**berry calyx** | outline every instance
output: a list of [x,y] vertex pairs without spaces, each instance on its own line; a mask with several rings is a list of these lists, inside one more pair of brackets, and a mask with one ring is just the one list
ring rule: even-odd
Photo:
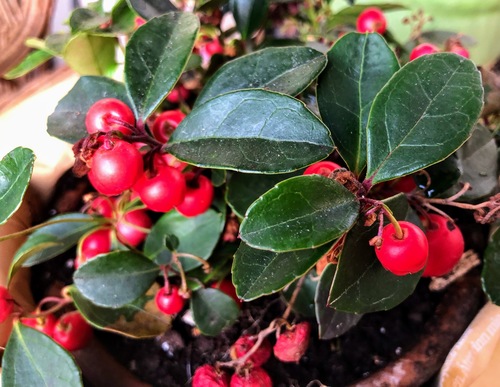
[[222,281],[214,282],[210,285],[211,288],[220,290],[232,298],[237,304],[240,307],[243,302],[243,300],[237,297],[236,290],[231,280],[227,279],[223,279]]
[[120,216],[116,223],[116,235],[118,240],[124,244],[136,247],[146,239],[149,230],[152,226],[152,221],[147,212],[143,209],[134,209],[126,212]]
[[321,161],[313,164],[309,166],[304,170],[303,175],[318,174],[327,177],[331,174],[330,173],[340,168],[341,168],[341,166],[333,162],[329,161]]
[[30,317],[24,317],[20,319],[21,323],[25,325],[35,329],[51,337],[52,337],[54,329],[57,323],[57,319],[52,313],[47,315],[38,317],[28,318]]
[[69,351],[74,351],[86,347],[90,342],[93,336],[93,329],[78,311],[71,311],[73,312],[68,312],[61,316],[57,322],[56,326],[54,328],[52,338],[64,348]]
[[[243,357],[256,343],[256,339],[248,335],[241,335],[232,346],[230,350],[231,358],[236,359]],[[257,349],[250,357],[248,360],[254,367],[259,367],[268,361],[271,355],[271,345],[268,339],[264,339]]]
[[210,365],[206,364],[196,369],[192,381],[192,387],[229,387],[230,378],[228,374],[221,370],[219,370],[214,367]]
[[161,113],[156,117],[153,123],[151,130],[153,136],[159,141],[163,143],[166,143],[174,131],[180,123],[186,116],[182,111],[178,110],[169,110]]
[[255,367],[257,368],[253,368],[246,373],[244,370],[242,374],[236,373],[232,375],[230,382],[230,387],[272,387],[272,381],[270,377],[266,371],[259,367]]
[[125,135],[130,135],[135,124],[135,117],[131,109],[123,101],[113,98],[104,98],[94,103],[89,109],[86,115],[85,122],[88,133],[92,134],[98,132],[107,132],[115,130],[119,131]]
[[307,350],[309,344],[311,328],[309,322],[302,322],[295,325],[291,328],[280,334],[273,348],[273,351],[276,358],[284,362],[293,362],[298,363]]
[[183,308],[185,303],[185,298],[179,294],[179,289],[176,285],[171,285],[169,290],[171,291],[167,293],[167,289],[164,287],[158,290],[155,296],[155,302],[159,310],[164,313],[168,315],[176,314],[180,312]]
[[376,7],[368,7],[361,12],[358,17],[356,23],[356,27],[357,31],[362,33],[371,32],[377,32],[382,35],[386,30],[387,25],[387,21],[385,16],[381,9]]
[[186,190],[183,201],[176,206],[177,211],[187,217],[193,217],[201,214],[207,211],[211,206],[214,195],[214,189],[211,181],[208,177],[201,175],[196,176],[192,171],[185,174],[186,184]]
[[2,286],[0,286],[0,322],[2,322],[6,320],[13,312],[14,311],[15,303],[10,293],[6,287]]
[[428,214],[429,224],[425,233],[427,237],[429,248],[429,254],[426,266],[423,273],[423,277],[442,276],[450,272],[460,259],[464,251],[464,239],[461,230],[457,227],[453,221],[439,214]]
[[423,269],[427,261],[429,249],[427,239],[424,232],[417,226],[411,222],[403,221],[399,221],[399,225],[402,233],[402,237],[398,238],[395,226],[391,223],[384,227],[381,235],[382,241],[380,246],[375,247],[375,252],[377,257],[384,268],[394,274],[401,276],[418,272]]
[[417,45],[410,53],[409,60],[411,61],[415,59],[424,55],[427,55],[439,52],[439,48],[434,45],[430,43],[424,43]]

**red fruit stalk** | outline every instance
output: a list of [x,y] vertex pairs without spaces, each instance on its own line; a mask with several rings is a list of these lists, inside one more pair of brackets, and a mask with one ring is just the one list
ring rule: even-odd
[[298,363],[307,350],[309,344],[311,328],[309,322],[302,322],[295,325],[292,328],[281,333],[276,342],[273,348],[275,357],[284,362],[293,362]]

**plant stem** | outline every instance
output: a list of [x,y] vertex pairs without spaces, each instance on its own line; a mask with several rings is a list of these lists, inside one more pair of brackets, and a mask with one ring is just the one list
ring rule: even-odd
[[396,218],[394,216],[392,212],[389,207],[382,203],[383,212],[384,214],[389,220],[393,225],[395,230],[395,235],[397,239],[403,239],[404,235],[400,225]]
[[282,316],[282,319],[287,320],[292,310],[293,306],[304,283],[307,274],[305,274],[298,280],[295,288],[289,301],[286,309]]

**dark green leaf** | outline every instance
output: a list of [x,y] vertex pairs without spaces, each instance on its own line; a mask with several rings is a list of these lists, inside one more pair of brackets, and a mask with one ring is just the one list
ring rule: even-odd
[[359,175],[366,165],[366,127],[371,106],[374,98],[386,83],[399,68],[399,64],[397,58],[382,36],[374,33],[370,34],[349,33],[337,41],[328,53],[328,65],[318,78],[317,96],[319,109],[324,122],[330,129],[338,151],[352,172]]
[[483,91],[479,72],[473,62],[455,54],[449,53],[439,53],[420,57],[408,63],[397,72],[380,92],[374,100],[368,121],[368,164],[367,177],[375,183],[388,180],[417,171],[442,160],[459,148],[469,137],[482,108]]
[[134,11],[130,8],[125,0],[119,0],[115,5],[112,10],[111,15],[111,21],[112,19],[111,28],[112,32],[119,33],[128,33],[132,32],[135,28],[135,23],[136,15]]
[[159,274],[159,267],[144,256],[131,251],[118,251],[104,255],[100,255],[88,261],[78,268],[73,277],[74,283],[83,296],[93,303],[99,306],[114,308],[122,307],[133,302],[146,293],[153,283]]
[[21,266],[28,267],[47,261],[59,255],[68,250],[75,245],[82,236],[90,230],[98,226],[99,221],[86,214],[76,213],[67,213],[50,219],[51,224],[43,227],[33,232],[17,251],[13,259],[10,269],[9,276],[10,279]]
[[359,202],[353,194],[337,182],[319,175],[306,175],[291,178],[280,183],[270,190],[251,205],[240,227],[240,233],[241,239],[251,246],[258,248],[281,252],[300,249],[306,249],[320,246],[337,238],[350,229],[358,217],[359,207]]
[[115,58],[115,51],[117,42],[114,37],[97,36],[84,33],[80,33],[72,38],[67,44],[62,54],[65,61],[70,67],[81,75],[110,76],[116,71],[118,65]]
[[86,8],[77,8],[72,12],[69,20],[69,24],[73,33],[84,31],[94,30],[103,24],[109,21],[109,18],[94,11],[90,9]]
[[[360,220],[347,235],[330,292],[329,305],[338,310],[353,313],[365,313],[391,309],[403,301],[413,292],[422,272],[403,276],[397,276],[384,269],[375,255],[374,247],[369,245],[370,239],[377,235],[378,223],[368,228],[364,224],[364,218]],[[405,219],[410,212],[406,197],[402,194],[386,200],[386,203],[392,211],[395,217],[400,220]]]
[[312,268],[321,257],[328,250],[330,246],[326,245],[313,249],[301,250],[282,253],[277,253],[265,250],[261,250],[255,249],[242,242],[234,257],[232,271],[233,279],[237,292],[238,296],[247,301],[253,300],[262,296],[274,293],[282,289],[287,285],[304,274]]
[[103,98],[117,98],[130,105],[124,85],[109,78],[101,77],[86,76],[80,78],[66,96],[60,100],[54,112],[49,116],[47,124],[49,134],[72,144],[75,143],[88,134],[85,124],[85,117],[88,110],[95,102]]
[[125,335],[134,338],[139,338],[154,337],[164,333],[170,328],[173,320],[172,316],[160,312],[154,301],[154,297],[159,288],[159,284],[154,284],[145,295],[139,298],[133,302],[122,307],[114,309],[101,307],[94,304],[83,296],[73,285],[70,289],[70,295],[79,311],[91,324],[100,329]]
[[2,386],[40,386],[63,387],[83,387],[81,373],[72,356],[48,336],[17,321],[14,325],[2,359]]
[[351,328],[357,324],[363,315],[361,314],[349,313],[336,310],[328,306],[328,301],[331,287],[336,269],[336,265],[327,265],[321,275],[315,298],[316,318],[318,323],[319,339],[328,340],[341,336]]
[[262,175],[263,174],[254,174],[234,173],[231,177],[227,185],[226,194],[226,200],[237,216],[243,218],[249,206],[262,195],[278,183],[291,177],[301,174],[301,172],[296,171],[288,174]]
[[209,288],[204,289],[200,289],[192,294],[190,307],[192,311],[194,320],[201,333],[208,336],[215,336],[221,333],[223,329],[233,324],[236,320],[239,314],[240,309],[234,300],[220,290]]
[[497,229],[493,234],[484,254],[484,265],[482,271],[482,286],[489,299],[496,305],[500,305],[500,283],[498,279],[500,275],[500,229]]
[[128,0],[131,7],[133,9],[142,17],[147,20],[152,18],[166,13],[170,11],[175,11],[178,9],[168,0]]
[[252,34],[262,26],[267,16],[269,4],[269,0],[229,0],[229,8],[233,15],[236,22],[237,29],[241,34],[243,41],[251,38]]
[[152,19],[137,29],[130,39],[126,47],[125,64],[125,82],[130,96],[134,104],[134,109],[137,117],[145,121],[155,110],[174,86],[187,63],[193,47],[199,28],[199,20],[195,15],[190,13],[170,12]]
[[23,76],[49,60],[53,57],[53,55],[44,51],[40,50],[35,50],[29,54],[15,67],[11,69],[1,77],[5,79],[10,80]]
[[227,176],[227,172],[224,170],[212,170],[211,173],[211,180],[212,184],[216,187],[219,187],[225,184]]
[[[167,248],[165,242],[165,238],[173,235],[178,239],[177,253],[186,253],[198,256],[204,259],[208,259],[212,253],[218,241],[224,226],[224,217],[219,213],[211,209],[204,213],[195,217],[185,217],[174,210],[165,214],[155,223],[145,242],[144,251],[145,255],[159,264],[166,264],[170,262],[171,257],[171,253]],[[183,258],[181,255],[180,260],[185,271],[188,271],[196,267],[200,266],[200,262],[189,258]]]
[[[308,318],[315,318],[315,296],[318,284],[317,280],[312,277],[312,274],[307,274],[305,279],[296,297],[292,308],[294,312]],[[299,280],[297,280],[286,287],[283,291],[283,296],[287,302],[290,302]]]
[[178,158],[200,166],[260,173],[278,173],[293,171],[326,157],[333,151],[333,144],[328,130],[320,120],[299,101],[291,97],[264,90],[243,90],[225,94],[214,98],[195,109],[180,123],[167,144],[167,149]]
[[0,224],[5,223],[17,210],[20,206],[27,188],[30,181],[35,159],[33,151],[27,148],[17,147],[11,151],[0,160]]
[[260,88],[291,95],[297,95],[302,91],[316,78],[326,65],[326,59],[325,55],[309,47],[292,46],[288,47],[263,49],[248,55],[243,56],[233,60],[222,66],[209,80],[196,100],[196,105],[200,105],[210,99],[224,93],[241,89]]

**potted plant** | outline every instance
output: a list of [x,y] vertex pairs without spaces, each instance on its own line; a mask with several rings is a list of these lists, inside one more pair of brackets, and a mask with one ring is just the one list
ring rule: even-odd
[[[390,41],[382,8],[362,7],[354,13],[332,14],[321,3],[302,8],[293,2],[263,7],[259,2],[232,1],[222,10],[218,2],[205,2],[194,10],[152,1],[119,1],[109,14],[98,8],[78,8],[69,19],[72,30],[57,53],[49,40],[35,43],[44,58],[60,53],[72,66],[102,75],[83,75],[47,120],[48,133],[72,144],[76,160],[71,173],[85,184],[76,211],[60,213],[20,234],[30,234],[14,255],[8,274],[11,279],[23,267],[35,267],[67,253],[71,254],[70,283],[58,294],[42,298],[33,312],[19,307],[5,288],[1,305],[4,316],[16,317],[2,360],[4,385],[81,385],[81,375],[74,359],[101,330],[136,338],[163,337],[166,352],[174,354],[173,344],[183,330],[193,337],[217,337],[233,328],[250,303],[264,310],[261,318],[238,329],[212,363],[200,358],[191,373],[193,385],[271,385],[269,361],[278,365],[272,378],[278,384],[282,370],[298,373],[311,340],[332,343],[367,316],[392,310],[431,284],[459,290],[444,300],[454,306],[463,289],[476,296],[465,312],[464,324],[453,330],[455,341],[472,317],[484,294],[477,282],[460,277],[481,262],[483,290],[495,303],[498,297],[495,285],[497,233],[492,236],[482,260],[475,254],[464,254],[471,234],[487,240],[489,226],[498,216],[497,149],[492,128],[497,125],[498,115],[481,116],[484,95],[481,74],[456,35],[447,42],[446,52],[434,45],[411,42],[403,48]],[[35,154],[20,146],[1,161],[5,177],[2,221],[7,221],[21,203],[29,182]],[[79,61],[78,47],[100,49],[93,61]],[[121,71],[113,51],[118,43],[124,51],[123,78],[116,80]],[[28,59],[12,73],[20,73],[40,62]],[[295,20],[291,35],[284,20]],[[312,39],[320,51],[304,43]],[[319,370],[311,380],[326,377]],[[66,364],[54,373],[53,364]],[[137,27],[136,12],[143,18]],[[440,325],[443,334],[452,328]],[[231,14],[236,24],[226,23]]]

